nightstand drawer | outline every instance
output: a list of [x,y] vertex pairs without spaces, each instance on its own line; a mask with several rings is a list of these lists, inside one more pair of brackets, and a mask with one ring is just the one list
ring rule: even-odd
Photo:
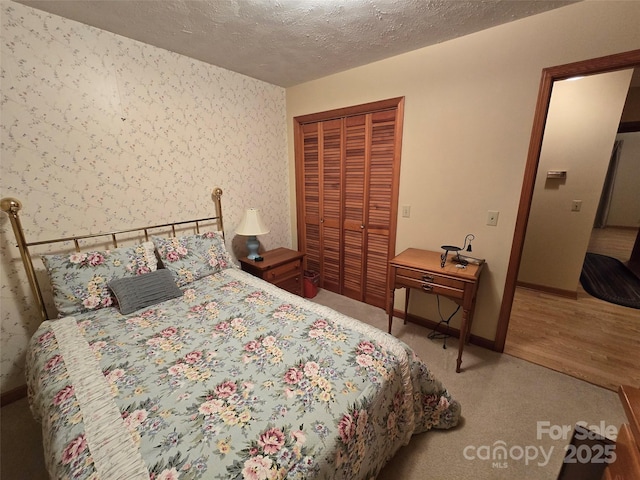
[[301,296],[304,294],[303,283],[303,272],[302,261],[305,254],[287,248],[282,247],[262,253],[263,260],[257,262],[244,257],[239,259],[243,270],[251,274],[279,287]]
[[300,260],[283,265],[279,266],[265,272],[264,279],[271,283],[275,283],[292,277],[301,274],[302,270],[301,261]]
[[291,278],[279,281],[273,283],[278,287],[298,295],[302,287],[301,283],[302,281],[302,276],[298,275]]

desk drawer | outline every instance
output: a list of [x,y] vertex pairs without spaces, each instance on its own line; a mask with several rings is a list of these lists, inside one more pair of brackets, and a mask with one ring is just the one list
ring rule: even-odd
[[457,298],[462,299],[464,295],[465,282],[459,280],[429,272],[424,272],[402,268],[398,268],[396,274],[396,288],[401,287],[408,287],[422,290],[429,293],[443,295],[452,298]]
[[464,290],[422,281],[412,278],[396,276],[395,288],[407,287],[422,290],[428,293],[442,295],[452,298],[463,299],[464,295]]
[[396,276],[403,277],[434,285],[437,285],[463,290],[465,286],[465,282],[464,281],[437,274],[438,273],[420,271],[403,268],[397,268]]

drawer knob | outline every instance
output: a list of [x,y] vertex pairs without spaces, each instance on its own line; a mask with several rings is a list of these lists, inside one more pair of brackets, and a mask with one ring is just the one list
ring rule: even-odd
[[423,291],[427,292],[431,292],[433,288],[431,285],[422,285],[422,287]]
[[434,277],[435,276],[426,274],[424,275],[423,276],[423,281],[432,282],[434,281]]

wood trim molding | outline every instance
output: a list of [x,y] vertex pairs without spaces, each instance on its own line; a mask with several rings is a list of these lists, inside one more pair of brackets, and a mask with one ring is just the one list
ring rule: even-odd
[[[294,120],[294,168],[296,195],[296,249],[300,250],[302,241],[301,223],[304,218],[304,202],[301,201],[304,195],[303,183],[304,181],[304,170],[302,167],[302,153],[304,142],[303,137],[302,124]],[[303,261],[303,268],[306,268],[306,262]]]
[[332,110],[304,115],[294,117],[294,124],[300,124],[312,123],[350,116],[364,114],[376,111],[388,110],[399,107],[404,101],[404,97],[396,97],[390,99],[382,100],[353,106],[340,108]]
[[576,291],[566,290],[548,286],[535,284],[524,282],[517,281],[516,284],[519,287],[525,288],[549,294],[573,299],[577,299],[578,296]]
[[640,230],[639,230],[634,243],[629,261],[628,260],[627,266],[634,274],[640,278]]
[[0,407],[4,407],[4,406],[27,397],[27,388],[26,384],[19,387],[15,388],[0,395]]
[[519,268],[520,264],[535,182],[553,84],[554,81],[570,78],[575,76],[596,74],[636,67],[640,67],[640,49],[622,53],[543,69],[527,158],[511,250],[498,322],[495,341],[496,350],[503,351],[506,339]]
[[[390,224],[393,228],[389,230],[388,258],[391,259],[395,257],[396,253],[397,229],[399,192],[400,184],[400,172],[404,118],[404,97],[392,99],[396,103],[397,111],[395,128],[396,142],[395,158],[398,159],[394,164],[393,177],[396,181],[392,183],[392,199]],[[387,287],[385,301],[385,310],[388,310],[390,303],[390,291]],[[387,281],[389,278],[389,267],[387,267]]]

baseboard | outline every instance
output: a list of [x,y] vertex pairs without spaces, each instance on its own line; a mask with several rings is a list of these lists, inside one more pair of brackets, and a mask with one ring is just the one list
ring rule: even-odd
[[610,228],[620,229],[631,230],[638,230],[640,227],[640,226],[620,225],[604,225],[606,226],[602,227],[603,229]]
[[546,286],[517,281],[516,286],[545,293],[572,299],[576,300],[578,297],[576,291],[560,289],[554,287],[550,287]]
[[24,398],[27,396],[27,388],[26,384],[21,386],[13,389],[0,395],[0,408],[6,405],[14,402]]
[[[447,326],[429,319],[414,315],[408,313],[407,317],[407,321],[436,331],[440,333],[447,333],[454,337],[460,338],[460,330],[450,326],[447,331]],[[475,345],[494,351],[498,351],[494,340],[491,340],[472,334],[471,333],[469,341]],[[394,317],[399,318],[404,320],[404,311],[396,310],[394,308]]]

